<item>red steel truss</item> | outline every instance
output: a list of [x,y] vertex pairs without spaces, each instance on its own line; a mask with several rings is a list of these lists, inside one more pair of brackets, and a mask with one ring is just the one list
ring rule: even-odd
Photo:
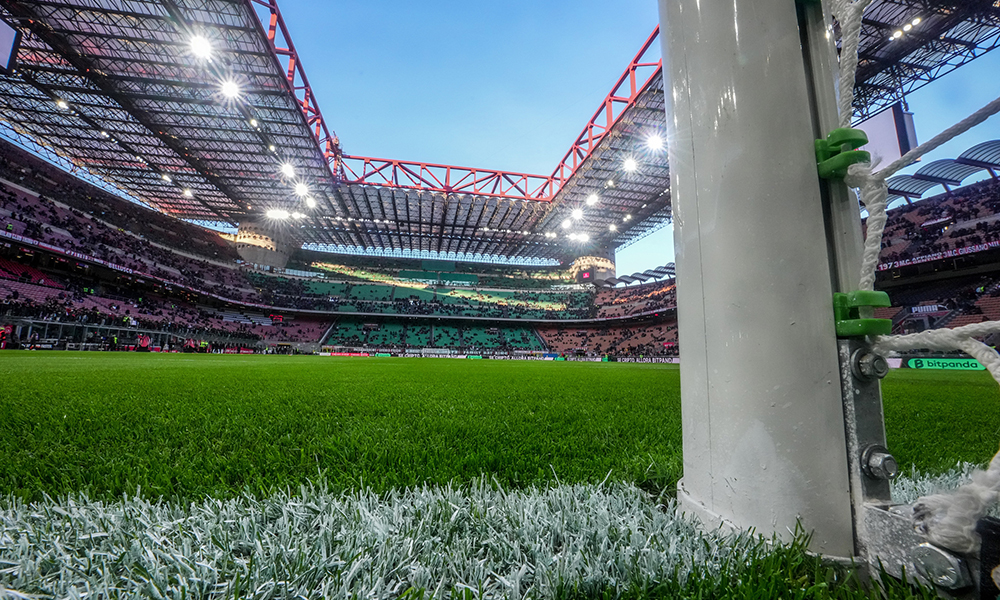
[[342,182],[348,183],[412,189],[444,193],[464,193],[523,200],[550,202],[565,183],[587,159],[620,118],[635,102],[661,71],[661,60],[652,61],[644,59],[660,34],[658,25],[638,52],[552,174],[548,177],[521,173],[344,155]]
[[558,182],[560,187],[571,178],[578,168],[582,165],[622,116],[635,102],[662,70],[662,60],[650,61],[644,59],[659,36],[659,26],[656,26],[635,57],[615,84],[610,92],[551,175],[551,179]]
[[511,172],[363,157],[343,156],[344,182],[452,194],[465,194],[521,200],[550,201],[557,191],[556,183],[551,177]]
[[277,4],[277,0],[248,0],[253,4],[260,6],[268,11],[267,38],[278,61],[285,70],[289,90],[296,98],[316,139],[317,143],[331,167],[334,176],[339,178],[342,174],[341,159],[341,151],[338,137],[330,132],[324,120],[300,59]]

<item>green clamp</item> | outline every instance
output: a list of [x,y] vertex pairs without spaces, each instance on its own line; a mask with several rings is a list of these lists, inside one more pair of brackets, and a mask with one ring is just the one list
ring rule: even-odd
[[848,168],[853,164],[871,162],[871,156],[869,152],[856,149],[868,143],[868,138],[864,131],[852,128],[840,128],[831,132],[825,140],[821,139],[815,141],[816,158],[820,177],[826,179],[841,179],[846,176]]
[[866,307],[887,307],[891,305],[889,297],[885,292],[873,291],[855,291],[847,293],[834,293],[834,309],[836,332],[837,337],[854,337],[884,335],[890,334],[892,329],[892,321],[889,319],[861,318],[859,309]]

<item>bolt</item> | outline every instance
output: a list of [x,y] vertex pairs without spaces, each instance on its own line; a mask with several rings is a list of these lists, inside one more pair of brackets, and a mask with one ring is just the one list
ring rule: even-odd
[[866,449],[863,455],[862,466],[865,473],[869,476],[876,479],[890,480],[895,478],[898,474],[898,464],[893,456],[889,453],[887,449],[881,446],[873,445]]
[[881,355],[863,350],[857,350],[852,357],[852,370],[859,379],[867,380],[884,378],[889,373],[889,366],[885,358]]
[[911,551],[911,557],[918,573],[935,585],[948,590],[958,590],[972,585],[972,580],[965,562],[961,559],[929,543],[922,543]]
[[869,456],[868,466],[873,476],[879,479],[894,479],[898,473],[898,465],[895,459],[891,454],[880,452],[874,452]]

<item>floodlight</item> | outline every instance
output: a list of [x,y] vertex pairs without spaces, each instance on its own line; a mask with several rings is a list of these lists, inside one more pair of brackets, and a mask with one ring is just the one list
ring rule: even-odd
[[231,80],[227,80],[222,83],[221,88],[221,93],[226,97],[232,99],[237,98],[240,94],[240,90],[239,86],[235,81]]
[[630,157],[625,159],[623,163],[623,170],[629,173],[633,172],[637,170],[638,166],[637,162],[632,158]]
[[583,212],[581,209],[577,208],[572,210],[571,215],[571,216],[574,220],[578,220],[582,218],[583,216]]
[[310,208],[315,208],[316,206],[316,201],[311,197],[307,197],[305,201],[306,201],[306,205]]
[[56,104],[58,108],[65,110],[69,108],[69,104],[63,99],[62,100],[61,98],[56,100]]
[[606,184],[608,188],[609,187],[614,187],[615,184],[613,180],[611,179],[609,179]]
[[617,226],[614,224],[610,224],[609,226],[609,230],[613,232],[616,231],[617,231]]
[[592,193],[586,198],[585,202],[588,206],[592,206],[596,204],[599,200],[599,198],[597,194],[596,193]]
[[900,30],[896,30],[892,35],[893,39],[897,39],[901,37],[903,34],[904,33]]
[[282,164],[280,168],[282,174],[288,177],[294,177],[295,173],[295,170],[292,164],[286,162],[286,163]]
[[582,233],[578,235],[578,241],[585,242],[589,241],[589,235],[585,233]]
[[912,20],[911,24],[914,26],[918,25],[921,21],[921,17],[917,17]]
[[648,149],[655,151],[663,149],[663,139],[657,134],[653,134],[648,137],[646,142]]
[[192,190],[188,189],[184,189],[183,192],[183,194],[184,196],[189,198],[193,197],[193,193]]
[[212,52],[212,46],[209,40],[201,35],[194,35],[190,41],[190,51],[197,57],[203,59],[210,59]]
[[574,241],[578,239],[578,235],[576,233],[572,233],[568,235],[569,240],[574,240]]
[[266,217],[273,219],[286,219],[290,216],[289,212],[284,210],[278,209],[271,209],[266,212]]
[[569,219],[567,219],[562,222],[562,228],[567,229],[572,225],[572,221]]
[[906,32],[910,31],[911,30],[913,26],[912,25],[908,23],[903,26],[903,31]]
[[301,219],[305,217],[305,215],[301,213],[295,212],[291,214],[291,217],[295,219]]
[[296,195],[303,196],[307,196],[309,193],[309,188],[307,184],[300,182],[295,184],[295,191]]
[[161,179],[168,183],[172,182],[172,180],[170,176],[166,174],[161,174]]
[[276,146],[274,144],[270,144],[268,147],[269,151],[273,152],[276,150]]
[[258,122],[255,118],[251,118],[249,122],[251,126],[256,128],[257,127],[259,123]]
[[101,136],[105,138],[109,138],[110,137],[108,133],[107,132],[102,130],[100,133]]
[[631,220],[632,216],[631,214],[626,214],[623,220],[626,222],[630,220]]

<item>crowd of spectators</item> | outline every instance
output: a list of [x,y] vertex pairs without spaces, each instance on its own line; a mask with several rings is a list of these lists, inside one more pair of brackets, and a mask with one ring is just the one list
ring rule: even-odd
[[563,354],[582,354],[592,356],[678,356],[676,320],[651,324],[643,324],[628,326],[611,326],[579,328],[559,327],[542,327],[537,330],[551,351]]
[[[553,290],[550,286],[573,283],[567,272],[560,268],[531,270],[489,265],[462,265],[458,270],[479,275],[478,288],[414,287],[398,279],[399,271],[412,264],[389,259],[362,266],[309,263],[327,275],[316,279],[339,287],[337,293],[322,293],[309,286],[311,279],[260,273],[242,266],[233,244],[206,230],[127,201],[74,178],[16,147],[3,144],[0,148],[0,177],[10,183],[0,182],[0,230],[60,249],[77,260],[96,259],[117,269],[100,275],[106,282],[80,281],[46,261],[32,261],[31,255],[0,267],[0,316],[52,322],[143,329],[181,335],[236,337],[243,341],[274,340],[300,341],[316,335],[336,317],[299,317],[300,327],[238,319],[231,314],[269,307],[343,314],[357,313],[493,319],[556,320],[624,317],[672,303],[672,293],[658,284],[611,291],[611,310],[598,306],[608,293],[579,290]],[[461,347],[525,348],[538,342],[529,329],[498,336],[471,329],[458,336]],[[110,290],[122,269],[130,270],[132,283],[148,279],[161,280],[141,299],[130,290]],[[205,306],[173,299],[180,292],[178,285],[191,289]],[[422,334],[416,330],[406,333],[400,343],[423,343]],[[207,305],[220,306],[219,299],[225,299],[233,310],[226,314]],[[388,290],[380,296],[371,291],[377,284]],[[16,247],[5,254],[14,259]],[[37,271],[33,265],[56,273]]]
[[622,288],[605,288],[598,291],[595,303],[598,307],[597,317],[603,319],[619,318],[676,308],[676,285],[673,279]]
[[880,259],[882,263],[906,260],[965,247],[1000,241],[1000,180],[991,179],[980,182],[912,204],[907,204],[889,211],[883,238]]

